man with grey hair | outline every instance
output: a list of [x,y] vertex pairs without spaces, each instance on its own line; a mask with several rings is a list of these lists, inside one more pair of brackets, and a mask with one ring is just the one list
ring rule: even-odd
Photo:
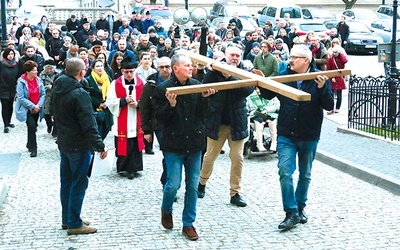
[[60,151],[60,171],[61,189],[60,194],[62,209],[62,229],[68,229],[68,234],[88,234],[97,232],[96,227],[89,227],[89,222],[82,220],[80,216],[83,202],[88,184],[88,179],[87,175],[92,157],[92,150],[100,151],[100,158],[104,159],[107,155],[107,151],[105,151],[105,146],[99,133],[94,115],[90,97],[80,82],[86,74],[84,62],[78,58],[68,59],[65,66],[66,74],[59,77],[53,84],[52,105],[54,117],[57,124],[57,137],[58,147]]
[[182,217],[183,225],[182,234],[190,240],[198,240],[198,235],[193,224],[196,218],[197,194],[197,186],[199,179],[202,151],[205,146],[203,122],[207,112],[208,106],[207,97],[215,93],[215,89],[208,89],[207,92],[183,95],[178,95],[166,91],[167,88],[179,86],[188,86],[201,84],[200,82],[192,78],[192,62],[188,56],[181,54],[176,54],[171,59],[172,69],[174,73],[171,78],[160,85],[155,90],[155,118],[160,123],[163,128],[163,132],[160,143],[160,147],[163,152],[165,159],[167,174],[166,182],[163,191],[163,197],[161,209],[161,218],[162,226],[167,229],[173,229],[173,223],[172,213],[174,200],[177,192],[180,187],[182,179],[182,173],[183,165],[185,168],[185,180],[186,186],[184,207]]
[[[299,102],[266,89],[260,88],[261,96],[269,100],[277,96],[280,101],[280,109],[277,123],[278,133],[277,145],[279,174],[283,207],[287,217],[279,224],[278,229],[289,230],[299,223],[307,223],[308,219],[304,211],[306,205],[308,190],[311,179],[311,175],[312,163],[314,159],[320,135],[323,118],[323,109],[328,110],[332,110],[333,106],[333,97],[330,84],[327,77],[323,75],[318,75],[314,80],[293,81],[284,84],[311,94],[311,101]],[[294,45],[291,51],[289,61],[289,67],[280,74],[285,75],[304,74],[310,72],[318,72],[313,62],[312,53],[308,47],[304,45]],[[294,189],[293,174],[296,169],[296,155],[298,158],[298,163],[299,175],[296,189]]]

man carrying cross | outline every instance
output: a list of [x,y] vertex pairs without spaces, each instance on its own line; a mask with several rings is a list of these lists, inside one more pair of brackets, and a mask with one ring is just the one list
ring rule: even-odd
[[[323,118],[323,109],[327,110],[331,110],[333,106],[333,97],[328,77],[321,74],[313,80],[293,81],[284,84],[311,94],[311,101],[303,102],[296,101],[282,95],[278,95],[281,104],[278,119],[278,138],[277,142],[278,164],[283,205],[286,216],[283,222],[279,224],[278,229],[288,230],[294,227],[299,222],[303,224],[307,222],[307,217],[304,211],[307,199],[308,189],[311,179],[311,175],[312,163],[314,159],[320,135]],[[291,51],[289,62],[289,66],[283,75],[300,74],[309,73],[318,71],[312,62],[312,52],[304,45],[295,45]],[[294,187],[292,176],[296,168],[296,154],[298,158],[299,177],[296,189]],[[262,96],[267,99],[271,99],[278,94],[266,89],[260,88]]]

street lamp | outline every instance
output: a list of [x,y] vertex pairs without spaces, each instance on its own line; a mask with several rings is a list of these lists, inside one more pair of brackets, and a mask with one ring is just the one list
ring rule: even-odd
[[7,41],[7,27],[6,10],[6,0],[1,0],[1,17],[2,33],[1,35],[2,39],[1,48],[2,52],[6,47]]

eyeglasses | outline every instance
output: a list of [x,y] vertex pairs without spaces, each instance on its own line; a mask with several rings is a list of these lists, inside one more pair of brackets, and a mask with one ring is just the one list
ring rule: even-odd
[[296,60],[300,58],[307,58],[303,56],[290,56],[289,59],[292,60]]
[[163,69],[168,69],[172,66],[168,65],[164,65],[166,66],[158,66],[158,68]]

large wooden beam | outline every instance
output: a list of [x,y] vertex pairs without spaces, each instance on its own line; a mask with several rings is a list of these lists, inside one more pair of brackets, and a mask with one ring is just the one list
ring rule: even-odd
[[212,69],[247,80],[242,80],[226,82],[210,83],[201,85],[187,86],[167,88],[167,92],[174,93],[180,95],[185,94],[206,92],[208,88],[213,88],[217,90],[224,90],[252,86],[258,86],[275,92],[297,101],[308,101],[312,99],[310,94],[280,83],[302,80],[309,80],[314,79],[319,75],[324,75],[330,78],[338,76],[343,76],[351,74],[351,70],[349,69],[334,70],[291,75],[278,76],[272,77],[263,77],[227,64],[212,59],[192,52],[187,52],[187,54],[191,59],[191,60],[203,65],[208,65],[212,64]]

